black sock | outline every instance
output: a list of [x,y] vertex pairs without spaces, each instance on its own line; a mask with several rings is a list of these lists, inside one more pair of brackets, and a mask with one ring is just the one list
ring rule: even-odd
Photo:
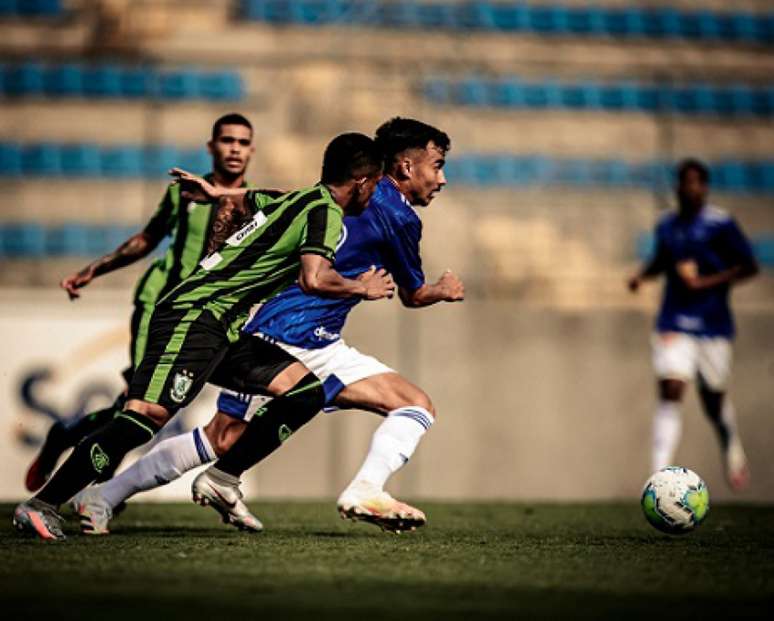
[[83,439],[112,420],[115,414],[123,409],[125,398],[122,394],[110,407],[87,414],[70,424],[60,421],[52,425],[40,450],[39,461],[44,470],[49,471],[54,468],[59,457],[68,449],[75,446]]
[[62,465],[35,498],[56,506],[66,502],[79,491],[95,480],[107,469],[120,462],[128,452],[152,439],[159,428],[151,419],[133,411],[125,411],[119,413],[108,423],[81,441],[75,448],[70,456]]
[[225,455],[214,464],[217,469],[238,477],[245,471],[259,462],[275,450],[294,432],[313,418],[324,405],[325,397],[322,385],[314,374],[308,373],[296,386],[283,396],[275,398],[267,404],[266,409],[260,416],[256,414],[250,422],[242,435]]

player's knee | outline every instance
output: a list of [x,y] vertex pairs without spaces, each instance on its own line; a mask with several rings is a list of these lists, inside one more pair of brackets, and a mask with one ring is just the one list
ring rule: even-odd
[[124,409],[129,410],[142,415],[148,418],[158,426],[161,427],[167,423],[171,417],[167,409],[160,405],[134,399],[126,402]]
[[417,407],[422,408],[428,412],[434,419],[437,416],[435,408],[429,396],[423,391],[417,388],[411,391],[411,394],[403,395],[394,403],[395,407],[391,408],[392,410],[404,407]]

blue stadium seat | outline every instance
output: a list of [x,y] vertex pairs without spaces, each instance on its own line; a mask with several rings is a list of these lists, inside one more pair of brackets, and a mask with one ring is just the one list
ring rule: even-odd
[[450,93],[450,84],[448,80],[442,79],[428,79],[423,82],[423,94],[424,98],[433,103],[438,104],[445,104],[450,103],[451,96]]
[[18,144],[10,143],[0,143],[0,176],[5,177],[17,177],[21,175],[23,170],[22,163],[22,149]]
[[122,96],[121,73],[120,67],[113,65],[106,64],[85,68],[83,74],[83,91],[85,95],[100,98],[118,98]]
[[0,254],[5,257],[22,258],[38,258],[46,255],[46,237],[44,229],[37,223],[12,223],[3,225],[0,229]]
[[526,30],[529,26],[528,17],[528,9],[523,5],[510,5],[492,4],[490,8],[491,12],[491,18],[493,25],[496,30],[507,31],[509,32]]
[[770,234],[755,238],[752,241],[753,249],[756,257],[760,265],[766,268],[774,267],[774,235]]
[[25,175],[36,176],[57,176],[61,175],[61,166],[60,149],[57,144],[41,143],[28,146],[22,150],[22,170]]
[[38,96],[44,94],[44,82],[45,84],[44,71],[42,65],[30,62],[5,69],[4,90],[6,95],[13,96]]
[[533,6],[528,9],[526,23],[528,28],[533,32],[540,34],[559,34],[568,32],[569,26],[567,12],[563,6]]
[[234,101],[242,99],[244,95],[244,90],[242,80],[240,75],[234,72],[221,71],[217,72],[205,73],[200,76],[199,91],[201,97],[208,100],[221,101]]
[[204,149],[195,149],[180,152],[180,161],[174,165],[199,174],[203,174],[210,170],[212,162],[211,157]]
[[493,83],[489,89],[488,99],[492,105],[502,107],[520,108],[525,106],[523,90],[520,83],[516,80],[506,80]]
[[121,96],[131,99],[148,97],[154,94],[154,86],[156,79],[155,72],[149,68],[143,67],[127,67],[122,69],[119,77]]
[[595,109],[600,107],[599,89],[597,85],[590,82],[583,82],[585,83],[570,84],[559,86],[561,103],[563,107],[574,109]]
[[151,178],[164,176],[170,168],[182,165],[182,158],[180,152],[177,148],[170,146],[155,146],[141,151],[143,171],[144,176]]
[[457,25],[457,16],[454,5],[448,4],[418,4],[416,8],[416,26],[427,29],[454,29]]
[[44,72],[44,89],[46,94],[50,96],[70,97],[82,95],[84,90],[84,81],[83,70],[79,65],[73,64],[65,64],[48,67]]
[[473,1],[459,4],[456,8],[456,23],[459,28],[473,30],[492,30],[496,29],[495,21],[491,3],[482,1]]
[[476,78],[469,78],[459,82],[454,92],[454,102],[461,105],[484,106],[489,104],[489,93],[488,84],[483,80]]
[[47,256],[88,256],[88,230],[82,225],[74,223],[70,223],[50,228],[44,231],[45,241],[45,251]]
[[101,170],[100,162],[101,158],[99,150],[96,146],[81,144],[79,145],[65,145],[60,150],[60,162],[61,172],[64,176],[79,177],[96,177],[100,176]]
[[101,174],[106,177],[125,178],[137,178],[145,175],[145,164],[142,150],[135,146],[127,146],[125,145],[105,148],[101,151],[100,158],[100,162]]
[[199,97],[199,81],[195,72],[189,69],[182,69],[180,70],[172,71],[161,73],[159,77],[159,87],[158,94],[162,99],[175,100],[193,99]]
[[0,3],[0,16],[18,16],[29,17],[33,16],[50,17],[57,16],[63,13],[61,0],[2,0]]

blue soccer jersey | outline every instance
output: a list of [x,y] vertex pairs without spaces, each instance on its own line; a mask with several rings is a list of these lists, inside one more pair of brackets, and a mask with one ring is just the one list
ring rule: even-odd
[[[368,270],[371,266],[384,267],[393,277],[398,286],[412,292],[423,286],[425,282],[419,251],[422,227],[421,221],[403,195],[389,178],[384,177],[377,186],[367,208],[360,217],[344,217],[342,234],[336,254],[335,269],[345,277],[352,278]],[[306,293],[296,284],[263,305],[258,312],[246,325],[243,330],[251,334],[259,333],[282,342],[307,349],[324,347],[339,339],[348,314],[360,302],[360,298],[337,299],[320,297]]]
[[655,231],[656,249],[656,261],[664,268],[666,279],[661,307],[655,324],[658,332],[680,332],[709,337],[733,337],[735,331],[733,318],[729,304],[729,284],[698,291],[689,289],[676,271],[677,263],[688,260],[695,261],[700,275],[710,275],[738,265],[745,265],[754,261],[752,250],[749,242],[733,218],[722,210],[706,205],[694,219],[687,219],[674,212],[662,218]]

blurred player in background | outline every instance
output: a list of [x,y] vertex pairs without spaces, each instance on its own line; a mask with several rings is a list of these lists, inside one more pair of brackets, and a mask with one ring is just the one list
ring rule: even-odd
[[[155,261],[138,282],[134,295],[134,309],[130,324],[130,367],[124,371],[124,378],[129,383],[133,370],[144,354],[148,326],[155,303],[191,273],[211,247],[223,241],[223,232],[236,214],[218,208],[217,202],[191,202],[181,197],[181,185],[173,182],[168,187],[158,208],[142,231],[127,240],[113,252],[94,261],[75,274],[63,279],[60,285],[73,301],[79,297],[79,289],[85,287],[95,278],[132,264],[150,254],[166,236],[171,236],[171,242],[164,256]],[[216,120],[207,146],[212,158],[212,171],[204,177],[218,188],[246,188],[245,173],[254,149],[252,142],[253,130],[249,121],[243,115],[231,113]],[[122,409],[125,395],[121,394],[110,407],[89,414],[75,421],[59,421],[52,426],[38,454],[28,470],[25,482],[28,491],[35,491],[44,485],[62,453],[113,418],[114,414]],[[112,464],[101,474],[100,481],[109,478],[119,464]]]
[[[352,133],[334,137],[324,152],[321,181],[311,187],[294,191],[266,204],[257,192],[213,188],[210,197],[239,213],[249,201],[262,205],[252,218],[156,304],[149,323],[147,348],[132,375],[124,409],[78,444],[68,458],[35,497],[16,506],[13,521],[16,527],[45,539],[64,539],[58,507],[98,478],[108,464],[119,463],[129,451],[151,440],[176,412],[187,406],[228,361],[229,350],[240,341],[239,336],[250,309],[276,295],[297,279],[305,290],[322,296],[379,299],[393,295],[392,279],[373,269],[361,280],[346,279],[332,268],[337,241],[341,234],[343,214],[356,215],[363,212],[382,174],[382,157],[371,138]],[[261,417],[254,417],[229,453],[232,464],[250,467],[278,447],[285,438],[311,419],[324,404],[324,390],[316,377],[307,371],[291,390],[268,403]],[[222,386],[231,388],[236,382],[223,382]],[[284,355],[278,347],[268,347]]]
[[704,411],[717,433],[723,453],[727,480],[734,490],[741,490],[749,484],[749,467],[737,427],[734,409],[726,394],[732,364],[732,340],[736,332],[729,302],[729,294],[733,285],[756,274],[758,270],[749,242],[734,219],[724,211],[707,203],[710,175],[708,168],[698,160],[686,159],[677,169],[677,190],[678,210],[664,216],[655,228],[655,254],[628,283],[630,290],[636,292],[643,281],[664,274],[666,279],[661,307],[653,337],[653,361],[658,381],[659,404],[655,415],[652,450],[652,471],[672,465],[682,428],[680,407],[686,383],[696,380]]
[[[427,519],[421,511],[394,499],[383,489],[387,479],[405,464],[436,417],[430,396],[380,361],[347,345],[341,337],[346,318],[360,300],[323,298],[307,294],[295,285],[265,304],[245,328],[245,332],[271,341],[298,359],[323,382],[327,404],[373,411],[387,417],[373,436],[372,445],[363,466],[337,502],[342,516],[374,523],[388,530],[399,531],[423,525]],[[376,142],[385,157],[385,174],[362,217],[346,217],[334,267],[350,278],[374,266],[384,267],[393,275],[404,305],[415,309],[443,301],[452,302],[464,299],[463,283],[448,269],[436,283],[426,283],[420,256],[421,222],[411,206],[427,206],[446,184],[443,168],[450,141],[445,132],[413,119],[394,118],[376,131]],[[176,479],[189,470],[223,455],[266,400],[260,397],[223,390],[218,401],[219,412],[205,428],[161,441],[152,451],[108,483],[85,491],[78,510],[85,533],[106,533],[113,508],[133,494]],[[240,471],[227,472],[229,457],[198,477],[192,486],[195,500],[213,505],[223,516],[225,521],[245,530],[260,531],[263,525],[245,506],[238,488]]]

